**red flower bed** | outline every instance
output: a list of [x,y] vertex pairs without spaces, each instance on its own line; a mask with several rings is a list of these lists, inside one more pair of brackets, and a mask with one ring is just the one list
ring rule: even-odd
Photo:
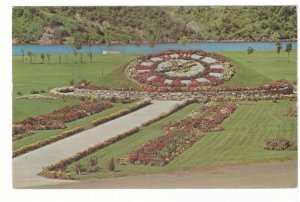
[[157,165],[166,165],[171,160],[191,146],[201,138],[202,136],[201,132],[205,132],[214,131],[218,130],[223,129],[219,124],[238,108],[237,103],[209,103],[204,105],[200,110],[182,120],[173,122],[163,127],[165,135],[157,138],[153,140],[146,142],[142,147],[131,153],[125,158],[128,163],[134,164]]
[[76,105],[70,106],[65,107],[59,110],[53,112],[49,114],[35,117],[31,117],[27,118],[24,120],[17,123],[18,125],[22,125],[24,127],[31,127],[31,128],[36,130],[43,129],[55,129],[64,128],[68,127],[65,124],[65,123],[74,121],[81,118],[100,112],[104,110],[112,107],[112,103],[110,102],[95,103],[89,102],[84,102],[84,103]]
[[188,133],[179,131],[174,131],[174,133],[169,133],[165,135],[154,140],[150,141],[146,143],[139,149],[132,153],[128,157],[128,162],[133,164],[166,165],[174,158],[199,140],[202,136],[199,134]]

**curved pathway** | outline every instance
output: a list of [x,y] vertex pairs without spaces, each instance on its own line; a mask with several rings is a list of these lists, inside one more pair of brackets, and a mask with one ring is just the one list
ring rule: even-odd
[[166,112],[176,104],[180,102],[176,101],[153,101],[152,104],[129,114],[111,121],[98,126],[57,142],[51,144],[20,156],[13,159],[13,186],[16,188],[22,188],[47,185],[53,185],[63,183],[71,183],[73,181],[48,179],[35,175],[41,172],[43,167],[56,163],[61,160],[71,156],[96,144],[104,141],[120,133],[141,125],[141,124],[158,116],[162,113]]

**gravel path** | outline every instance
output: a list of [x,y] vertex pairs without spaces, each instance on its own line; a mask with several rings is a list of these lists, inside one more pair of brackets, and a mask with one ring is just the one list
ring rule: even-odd
[[153,101],[153,104],[152,104],[134,112],[104,124],[82,132],[70,137],[54,143],[20,156],[13,159],[13,186],[16,188],[22,188],[47,185],[53,185],[63,183],[72,183],[72,181],[47,179],[36,175],[41,171],[43,167],[56,163],[61,160],[81,151],[96,144],[104,141],[120,133],[131,129],[138,126],[147,121],[156,117],[162,113],[167,111],[176,104],[180,102],[177,101]]

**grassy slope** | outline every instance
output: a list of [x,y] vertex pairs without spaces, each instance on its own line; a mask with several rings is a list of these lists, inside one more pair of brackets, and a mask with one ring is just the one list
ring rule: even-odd
[[97,173],[78,176],[74,172],[75,163],[71,164],[67,169],[75,178],[108,177],[142,174],[157,172],[164,172],[179,169],[221,165],[231,163],[240,163],[261,161],[277,159],[297,159],[297,152],[293,151],[264,151],[262,145],[265,138],[281,136],[296,140],[296,118],[287,117],[282,114],[291,106],[296,107],[295,102],[280,102],[276,104],[269,101],[263,102],[243,102],[237,111],[229,118],[225,120],[223,124],[226,130],[219,132],[207,133],[206,136],[195,144],[189,149],[177,157],[168,165],[163,167],[155,166],[125,166],[117,165],[118,172],[109,172],[107,169],[108,161],[112,158],[120,158],[142,145],[146,141],[162,135],[161,126],[172,120],[180,119],[199,106],[199,104],[195,104],[191,105],[163,120],[147,127],[135,135],[118,142],[79,161],[83,165],[88,165],[90,157],[97,156],[99,164],[102,169]]

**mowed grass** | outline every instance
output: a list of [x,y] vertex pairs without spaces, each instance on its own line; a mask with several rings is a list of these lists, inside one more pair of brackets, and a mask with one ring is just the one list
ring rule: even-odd
[[[295,141],[297,137],[297,121],[295,117],[288,117],[283,115],[289,107],[296,107],[296,102],[279,101],[277,104],[270,101],[263,101],[261,102],[242,102],[236,112],[223,122],[224,131],[216,132],[206,133],[204,137],[183,153],[178,156],[167,165],[162,167],[158,166],[117,165],[116,172],[112,172],[107,169],[108,162],[112,158],[118,159],[123,157],[132,151],[138,148],[147,141],[155,138],[163,134],[161,127],[171,121],[181,119],[201,105],[199,104],[193,104],[158,122],[146,127],[136,134],[112,145],[78,161],[68,166],[67,170],[71,175],[77,179],[98,178],[112,177],[173,171],[180,169],[188,169],[192,168],[216,166],[230,164],[249,163],[263,161],[291,159],[297,159],[297,151],[267,151],[263,150],[263,140],[267,138],[280,137],[284,137]],[[75,163],[79,163],[82,165],[89,166],[89,159],[96,156],[101,170],[96,173],[90,173],[82,175],[78,175],[74,172],[75,168]]]
[[36,130],[34,134],[31,135],[18,140],[13,141],[13,152],[21,147],[34,143],[38,141],[44,140],[52,136],[54,136],[59,134],[65,131],[79,126],[86,127],[91,127],[91,121],[95,120],[96,119],[110,114],[119,111],[119,110],[128,108],[131,104],[127,104],[115,103],[112,108],[103,111],[95,114],[72,122],[66,123],[67,127],[66,129],[45,130]]
[[[41,60],[38,55],[34,56],[33,64],[30,64],[27,56],[23,64],[21,61],[21,57],[13,57],[13,122],[20,120],[29,116],[37,115],[51,112],[64,106],[75,104],[79,102],[73,99],[66,102],[59,100],[20,100],[14,99],[17,97],[17,93],[28,94],[33,90],[45,90],[47,95],[50,88],[65,86],[70,86],[70,81],[74,79],[75,83],[81,80],[87,80],[99,85],[113,88],[118,87],[130,87],[137,88],[137,84],[127,79],[124,73],[124,65],[136,57],[136,55],[94,55],[93,63],[88,62],[88,57],[84,55],[84,63],[79,62],[79,56],[68,55],[68,60],[63,56],[62,64],[58,64],[57,55],[51,55],[52,63],[48,64],[46,58],[44,64],[41,64]],[[103,70],[103,77],[102,74],[102,68]]]
[[229,86],[255,86],[283,79],[293,82],[297,80],[297,62],[296,64],[297,54],[294,49],[290,54],[290,60],[288,63],[288,56],[286,52],[282,52],[280,55],[280,59],[278,62],[276,53],[274,49],[274,51],[257,51],[250,55],[247,54],[246,51],[242,52],[241,51],[219,52],[218,54],[222,55],[228,58],[231,62],[236,68],[236,74],[228,81],[222,85]]
[[[48,64],[45,59],[45,64],[41,64],[41,59],[37,56],[35,56],[34,64],[30,64],[27,59],[23,64],[20,60],[21,57],[17,56],[13,57],[13,76],[14,96],[17,92],[21,92],[24,94],[29,94],[33,90],[43,90],[48,91],[49,88],[59,87],[69,85],[71,80],[74,79],[74,81],[87,80],[92,82],[98,85],[112,88],[121,87],[138,87],[135,83],[127,79],[124,73],[125,65],[138,56],[136,55],[95,55],[92,63],[88,62],[87,56],[84,56],[84,63],[79,63],[79,56],[68,55],[68,60],[63,60],[61,65],[59,64],[55,55],[52,56],[52,63]],[[103,70],[103,76],[102,73],[102,68]]]

